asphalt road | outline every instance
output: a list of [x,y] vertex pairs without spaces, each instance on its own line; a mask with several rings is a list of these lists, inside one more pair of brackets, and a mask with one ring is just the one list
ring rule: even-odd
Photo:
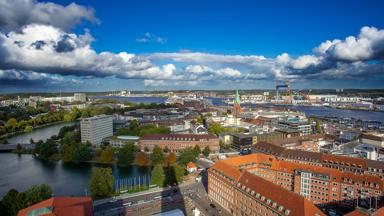
[[[110,201],[94,206],[94,215],[97,216],[101,215],[105,216],[120,215],[138,215],[143,216],[175,209],[182,209],[186,215],[192,215],[192,209],[196,207],[200,210],[202,214],[207,216],[230,215],[229,213],[222,209],[219,205],[215,203],[212,206],[209,198],[208,198],[206,190],[203,184],[207,182],[206,177],[207,179],[206,171],[203,174],[203,181],[198,183],[191,181],[175,187],[158,192],[152,192],[132,197],[114,200],[110,198]],[[164,198],[159,198],[160,196]]]

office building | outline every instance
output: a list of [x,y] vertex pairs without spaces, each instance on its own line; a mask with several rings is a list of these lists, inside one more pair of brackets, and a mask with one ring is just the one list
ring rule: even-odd
[[112,116],[104,115],[98,115],[100,116],[96,116],[88,118],[82,118],[80,122],[81,136],[81,142],[85,143],[85,142],[89,141],[91,144],[96,145],[100,145],[104,138],[105,138],[109,137],[113,135],[113,118]]

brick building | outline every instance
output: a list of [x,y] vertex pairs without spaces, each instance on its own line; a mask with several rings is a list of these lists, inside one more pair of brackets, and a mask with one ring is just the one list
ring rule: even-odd
[[354,173],[361,174],[374,175],[384,179],[384,162],[365,159],[363,158],[348,157],[316,152],[311,152],[294,149],[289,149],[279,146],[268,143],[263,142],[253,146],[253,152],[257,152],[276,156],[277,157],[282,160],[295,162],[300,163],[313,165],[323,167],[331,168]]
[[219,138],[211,134],[156,134],[154,135],[145,135],[140,138],[139,143],[140,149],[143,150],[147,148],[151,151],[156,145],[162,148],[166,147],[172,152],[178,152],[184,149],[189,148],[194,148],[197,144],[200,148],[202,150],[207,146],[210,148],[211,152],[218,152],[220,147],[219,146]]
[[[365,175],[319,166],[282,160],[278,159],[276,156],[258,153],[249,155],[232,158],[218,162],[209,170],[208,181],[208,194],[227,210],[237,212],[241,211],[236,203],[240,199],[236,197],[236,192],[234,185],[240,183],[244,186],[245,179],[242,184],[241,178],[245,175],[249,179],[251,175],[256,177],[250,181],[253,186],[249,190],[253,190],[257,193],[264,188],[268,190],[277,190],[271,194],[282,194],[286,195],[294,193],[318,206],[324,206],[335,205],[352,208],[359,202],[359,206],[368,205],[374,206],[374,203],[382,203],[384,192],[384,180],[377,176],[365,174]],[[277,201],[276,197],[272,198],[269,194],[270,200]],[[284,199],[299,199],[293,198],[289,195]],[[265,184],[264,187],[257,184]],[[285,192],[285,190],[289,191],[292,193]],[[303,214],[293,214],[296,215],[305,215]],[[219,187],[220,191],[215,188]],[[284,206],[288,207],[289,203]],[[259,189],[255,190],[257,186]]]
[[314,204],[297,194],[249,172],[245,170],[241,170],[231,165],[231,161],[225,160],[227,161],[220,161],[208,170],[208,193],[210,198],[214,200],[233,215],[282,215],[286,216],[291,215],[307,215],[316,216],[325,215]]

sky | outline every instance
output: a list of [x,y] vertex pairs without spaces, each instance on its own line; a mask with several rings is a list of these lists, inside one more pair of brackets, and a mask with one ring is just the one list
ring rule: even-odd
[[273,89],[276,81],[290,80],[292,88],[301,89],[328,88],[383,88],[384,74],[384,1],[355,0],[351,1],[341,0],[337,1],[325,0],[312,1],[290,0],[253,1],[243,0],[230,1],[224,0],[187,0],[161,1],[157,0],[71,1],[0,0],[0,92],[6,93],[15,92],[102,91],[123,90],[188,90],[199,89],[214,90],[243,89]]

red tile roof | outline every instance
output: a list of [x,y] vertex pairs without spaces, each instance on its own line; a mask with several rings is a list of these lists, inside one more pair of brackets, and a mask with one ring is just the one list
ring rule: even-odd
[[282,206],[284,207],[283,212],[287,209],[291,210],[290,211],[289,215],[310,215],[312,216],[316,214],[321,215],[326,215],[312,203],[300,195],[288,190],[281,187],[258,176],[252,174],[248,172],[244,172],[240,178],[238,182],[241,184],[239,189],[241,190],[243,184],[246,188],[250,188],[250,191],[255,191],[255,193],[259,193],[260,195],[265,197],[265,201],[269,199],[271,200],[270,205],[271,207],[274,201],[277,203],[277,207]]
[[211,134],[153,134],[149,135],[145,135],[140,138],[142,140],[163,140],[161,139],[172,140],[183,139],[187,139],[191,138],[192,139],[196,139],[193,141],[198,141],[202,139],[218,139],[215,135]]
[[193,162],[189,162],[188,164],[187,162],[187,168],[197,168],[197,167]]
[[27,216],[30,211],[41,208],[48,207],[53,207],[53,212],[51,213],[45,214],[45,216],[51,215],[54,216],[69,216],[67,215],[76,216],[93,216],[93,205],[91,197],[54,197],[49,199],[48,199],[36,204],[24,209],[20,210],[17,215],[20,216]]

